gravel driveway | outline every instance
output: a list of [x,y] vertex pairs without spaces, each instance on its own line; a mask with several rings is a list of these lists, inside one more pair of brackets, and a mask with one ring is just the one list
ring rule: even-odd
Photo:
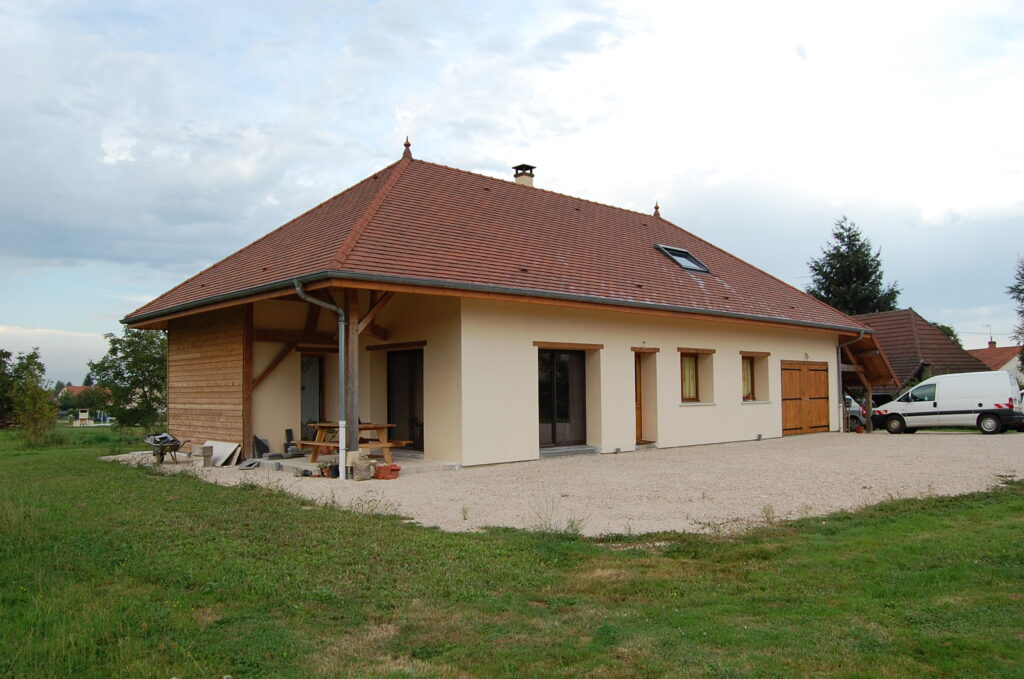
[[245,481],[274,486],[317,501],[332,501],[355,510],[396,512],[424,525],[451,531],[470,531],[493,525],[532,529],[574,530],[589,535],[670,530],[704,532],[742,528],[771,518],[786,519],[856,508],[890,498],[950,495],[987,489],[1007,478],[1024,478],[1024,434],[988,435],[923,431],[913,435],[814,434],[759,441],[642,451],[615,455],[596,455],[449,470],[440,469],[406,475],[394,481],[347,482],[318,478],[297,478],[286,472],[224,468],[199,470],[201,478],[230,486]]

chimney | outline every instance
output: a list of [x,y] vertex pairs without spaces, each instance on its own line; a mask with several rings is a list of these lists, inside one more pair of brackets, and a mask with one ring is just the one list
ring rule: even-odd
[[996,348],[996,343],[994,340],[990,339],[988,342],[988,349],[992,349]]
[[513,167],[515,171],[514,178],[515,183],[531,187],[533,187],[534,170],[535,166],[525,164],[521,164]]

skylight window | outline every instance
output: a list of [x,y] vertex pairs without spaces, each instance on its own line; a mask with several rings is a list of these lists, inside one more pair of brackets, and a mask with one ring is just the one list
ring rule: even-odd
[[670,246],[660,245],[654,246],[683,268],[687,270],[707,273],[710,270],[698,258],[688,251],[684,249]]

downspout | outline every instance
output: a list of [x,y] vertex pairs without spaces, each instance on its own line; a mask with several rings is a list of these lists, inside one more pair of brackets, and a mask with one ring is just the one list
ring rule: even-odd
[[[298,279],[293,281],[296,293],[301,299],[324,308],[336,314],[338,321],[338,418],[339,431],[338,439],[345,447],[345,451],[349,453],[346,416],[345,381],[345,342],[347,326],[347,321],[344,310],[336,306],[313,297],[304,291]],[[339,466],[343,470],[345,466],[345,455],[339,454]],[[355,450],[359,450],[357,445]]]
[[[837,345],[838,393],[838,402],[844,415],[841,419],[841,432],[848,432],[849,418],[845,417],[846,413],[844,394],[843,389],[842,366],[842,348],[859,341],[865,336],[866,331],[861,330],[859,336],[846,342],[841,343]],[[867,415],[869,422],[873,412],[873,408],[867,410]],[[870,427],[866,430],[870,431]]]

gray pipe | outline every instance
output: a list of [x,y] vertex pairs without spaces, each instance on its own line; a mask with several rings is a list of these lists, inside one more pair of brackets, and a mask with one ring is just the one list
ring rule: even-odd
[[343,309],[313,297],[304,291],[300,281],[296,279],[293,281],[297,295],[303,300],[327,309],[336,314],[338,321],[338,413],[339,434],[338,439],[341,445],[339,449],[339,468],[343,470],[345,466],[345,456],[342,451],[348,452],[348,443],[346,413],[345,384],[345,347],[347,320]]

